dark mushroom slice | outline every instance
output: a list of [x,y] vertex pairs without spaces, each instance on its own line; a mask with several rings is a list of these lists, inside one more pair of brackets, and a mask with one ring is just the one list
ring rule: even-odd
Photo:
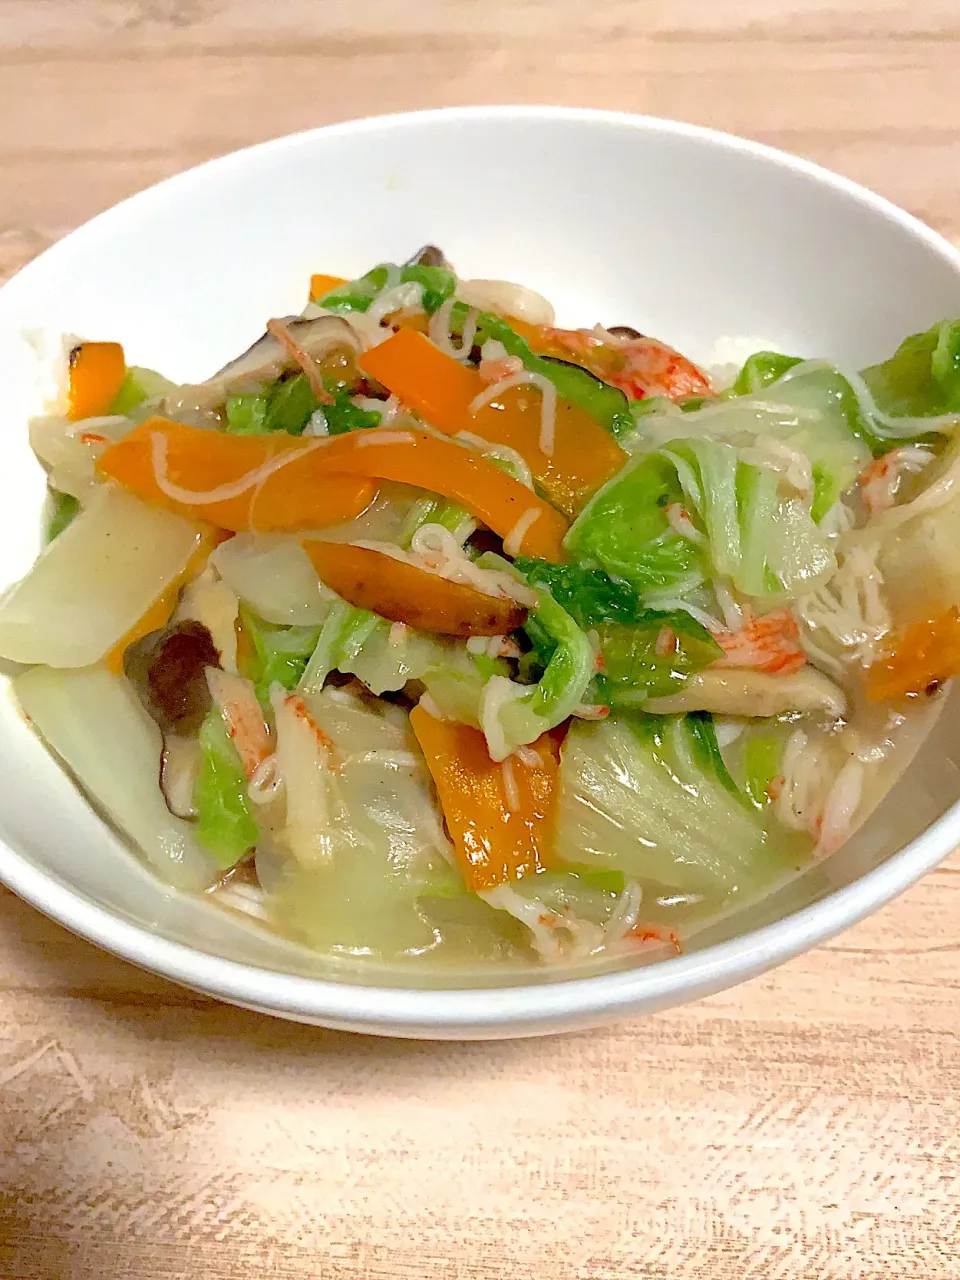
[[212,702],[206,678],[206,667],[220,667],[220,655],[207,628],[197,621],[187,620],[154,634],[128,650],[124,661],[125,672],[139,693],[147,709],[165,735],[196,736]]
[[644,338],[645,336],[633,327],[625,325],[607,326],[605,331],[614,336],[632,340],[639,340]]
[[409,259],[405,265],[435,267],[440,267],[452,270],[451,265],[441,250],[437,246],[429,244],[424,246],[413,256]]
[[[245,352],[201,384],[183,386],[166,398],[163,411],[174,415],[181,408],[200,413],[215,411],[232,395],[255,392],[277,381],[286,374],[300,371],[301,367],[288,347],[268,331]],[[358,351],[361,346],[361,340],[351,325],[341,317],[331,315],[308,319],[297,317],[285,318],[283,322],[287,331],[306,354],[318,361],[337,348]]]

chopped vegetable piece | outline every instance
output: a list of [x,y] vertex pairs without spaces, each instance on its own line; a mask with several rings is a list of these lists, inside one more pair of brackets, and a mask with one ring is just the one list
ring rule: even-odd
[[240,634],[248,643],[248,647],[242,650],[241,674],[253,682],[258,699],[264,706],[268,703],[271,684],[278,683],[286,690],[293,690],[302,677],[308,661],[315,649],[321,628],[306,626],[274,626],[257,617],[241,604],[240,609]]
[[247,792],[248,780],[236,748],[229,735],[218,710],[212,707],[201,726],[199,738],[202,755],[202,766],[194,787],[194,802],[198,816],[196,831],[199,843],[224,869],[232,866],[256,845],[259,838],[259,826],[253,818]]
[[355,281],[348,282],[323,296],[323,306],[329,310],[366,312],[376,297],[398,284],[415,284],[421,287],[423,308],[431,315],[456,289],[456,275],[445,267],[408,263],[399,267],[393,264],[381,264]]
[[750,356],[745,362],[732,386],[725,395],[734,396],[746,396],[753,395],[775,382],[790,369],[802,362],[800,357],[794,357],[771,351],[760,351]]
[[318,302],[329,293],[348,283],[346,279],[338,276],[316,273],[311,276],[309,293],[310,301]]
[[423,631],[462,637],[473,635],[503,635],[522,625],[527,611],[512,599],[487,595],[467,584],[448,580],[419,567],[375,550],[346,544],[311,540],[303,544],[322,581],[350,604]]
[[560,751],[554,739],[546,734],[532,746],[540,761],[534,766],[513,758],[500,764],[491,761],[482,733],[465,725],[437,720],[418,705],[409,716],[434,781],[461,871],[471,891],[486,890],[537,872],[550,864]]
[[[203,519],[227,529],[263,532],[320,528],[356,517],[373,499],[375,486],[369,479],[332,474],[320,461],[326,442],[291,438],[284,434],[240,436],[183,425],[161,418],[150,418],[103,454],[97,465],[100,471],[151,504]],[[155,470],[154,451],[163,466]]]
[[126,368],[123,346],[114,342],[83,342],[73,348],[69,355],[67,402],[67,416],[73,421],[107,414],[123,383]]
[[197,514],[226,528],[283,531],[322,527],[355,517],[367,506],[374,493],[373,478],[414,484],[458,501],[497,533],[506,538],[522,518],[528,523],[519,549],[549,559],[560,559],[566,523],[560,514],[480,454],[421,430],[381,428],[349,433],[330,440],[291,439],[283,435],[235,437],[154,417],[136,428],[99,458],[98,469],[150,503]]
[[773,782],[779,771],[784,742],[781,736],[771,732],[758,731],[750,734],[743,749],[742,768],[744,779],[744,790],[757,809],[764,809],[773,797]]
[[48,521],[47,530],[47,539],[50,543],[68,526],[80,510],[79,500],[71,494],[65,493],[56,493],[53,497],[53,508]]
[[553,446],[549,455],[541,449],[542,392],[534,388],[512,387],[474,413],[470,406],[489,387],[480,374],[441,352],[423,335],[403,329],[388,340],[365,352],[359,365],[428,423],[450,435],[466,430],[486,440],[515,449],[527,463],[539,488],[565,514],[574,516],[591,494],[625,464],[626,456],[613,439],[586,413],[564,399],[557,402]]
[[887,361],[863,370],[862,376],[882,411],[897,416],[921,416],[938,415],[960,409],[960,321],[945,320],[926,331],[908,337]]
[[919,621],[889,637],[880,656],[868,669],[866,676],[866,691],[872,700],[885,701],[912,695],[936,693],[942,683],[960,673],[960,607],[955,606],[933,619]]
[[722,651],[710,633],[686,613],[658,614],[655,621],[639,625],[601,624],[596,628],[604,668],[597,679],[598,693],[602,700],[613,706],[641,706],[649,698],[665,697],[678,691],[691,675],[709,665],[722,655]]
[[130,366],[126,370],[123,381],[108,411],[112,415],[127,415],[144,401],[158,398],[175,389],[175,384],[153,370],[144,367]]

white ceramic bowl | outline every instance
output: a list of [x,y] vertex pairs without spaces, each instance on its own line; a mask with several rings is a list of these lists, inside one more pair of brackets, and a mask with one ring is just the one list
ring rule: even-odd
[[[600,112],[542,108],[479,108],[389,117],[333,126],[254,147],[180,175],[112,209],[54,246],[0,291],[0,339],[4,460],[0,475],[0,585],[20,577],[38,548],[43,477],[27,446],[26,418],[39,407],[36,365],[24,332],[120,339],[131,359],[185,381],[200,379],[248,344],[266,317],[299,308],[311,270],[354,275],[378,260],[404,258],[426,241],[440,244],[464,274],[520,280],[554,299],[562,323],[632,323],[703,360],[721,335],[756,336],[784,350],[864,364],[890,353],[903,336],[960,311],[960,255],[919,222],[847,180],[757,144],[681,124]],[[362,971],[344,975],[208,905],[172,894],[151,877],[96,817],[20,719],[8,695],[0,705],[0,878],[35,906],[90,940],[140,965],[225,1000],[293,1019],[383,1034],[435,1037],[499,1037],[569,1028],[693,999],[745,979],[833,935],[901,891],[960,842],[955,703],[905,778],[857,836],[829,863],[695,940],[689,954],[669,961],[565,980],[561,976],[490,988],[432,990],[361,983]]]

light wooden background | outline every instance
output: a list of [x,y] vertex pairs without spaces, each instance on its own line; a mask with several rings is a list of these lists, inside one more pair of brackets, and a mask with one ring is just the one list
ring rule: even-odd
[[[0,895],[0,1277],[9,1280],[205,1277],[379,1277],[385,1280],[620,1280],[956,1280],[960,1275],[960,1008],[960,859],[956,858],[868,923],[769,976],[690,1008],[602,1031],[537,1042],[463,1046],[378,1042],[271,1022],[196,998],[98,953],[11,898]],[[152,181],[247,142],[362,113],[461,102],[548,101],[651,111],[735,130],[815,158],[885,193],[951,236],[960,235],[960,4],[952,0],[587,0],[0,0],[0,271],[8,274],[80,221]]]

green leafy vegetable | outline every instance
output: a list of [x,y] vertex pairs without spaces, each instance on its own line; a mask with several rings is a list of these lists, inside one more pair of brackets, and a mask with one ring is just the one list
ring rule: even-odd
[[80,511],[80,504],[77,498],[70,494],[50,490],[52,505],[47,524],[47,541],[52,542],[71,522]]
[[731,388],[725,393],[725,397],[754,395],[776,381],[790,369],[802,362],[801,358],[770,351],[760,351],[750,356],[745,362]]
[[276,383],[261,393],[248,393],[229,397],[226,403],[227,430],[237,434],[249,434],[282,431],[295,436],[301,434],[315,411],[320,406],[305,375],[301,373]]
[[394,264],[380,264],[360,278],[331,291],[318,301],[327,310],[366,312],[377,296],[390,286],[391,279],[394,283],[413,283],[421,286],[424,309],[431,315],[456,290],[456,275],[446,268],[407,264],[399,267]]
[[687,717],[655,717],[632,713],[591,724],[575,720],[563,745],[556,851],[561,858],[622,871],[627,877],[685,892],[719,892],[725,894],[752,892],[772,881],[780,871],[773,858],[759,816],[733,797],[712,764],[706,764],[701,739]]
[[[641,706],[648,698],[668,696],[678,691],[690,676],[722,656],[722,650],[710,633],[685,612],[653,615],[657,621],[640,626],[625,626],[621,624],[602,624],[596,629],[605,670],[596,678],[599,700],[612,706]],[[671,644],[666,652],[658,652],[658,643],[665,626],[673,633]]]
[[382,414],[374,410],[366,410],[353,403],[348,392],[340,391],[335,394],[335,403],[322,406],[329,434],[336,435],[355,430],[379,426]]
[[229,868],[255,846],[259,838],[259,827],[252,814],[247,792],[247,780],[236,748],[230,738],[219,714],[214,707],[207,715],[198,734],[203,761],[194,788],[194,803],[198,813],[197,832],[198,843],[224,868]]
[[109,410],[110,415],[129,415],[131,411],[146,400],[151,400],[164,395],[175,388],[175,384],[149,368],[128,366],[122,383]]
[[268,706],[270,686],[276,682],[289,691],[296,687],[317,644],[321,628],[304,626],[275,626],[259,618],[241,604],[240,617],[244,631],[251,643],[253,651],[245,675],[253,681],[258,699]]
[[862,375],[880,409],[889,415],[918,417],[938,415],[960,410],[960,320],[945,320],[926,331],[908,337],[888,360],[863,370]]
[[684,501],[675,463],[658,454],[635,458],[594,496],[569,531],[564,545],[583,560],[598,562],[608,574],[628,582],[641,596],[685,593],[703,581],[705,570],[702,554],[692,541],[672,531],[665,511],[668,505]]
[[760,731],[749,734],[743,749],[742,760],[742,769],[744,777],[744,788],[752,803],[760,810],[770,803],[770,784],[779,771],[783,745],[783,736],[775,733]]

